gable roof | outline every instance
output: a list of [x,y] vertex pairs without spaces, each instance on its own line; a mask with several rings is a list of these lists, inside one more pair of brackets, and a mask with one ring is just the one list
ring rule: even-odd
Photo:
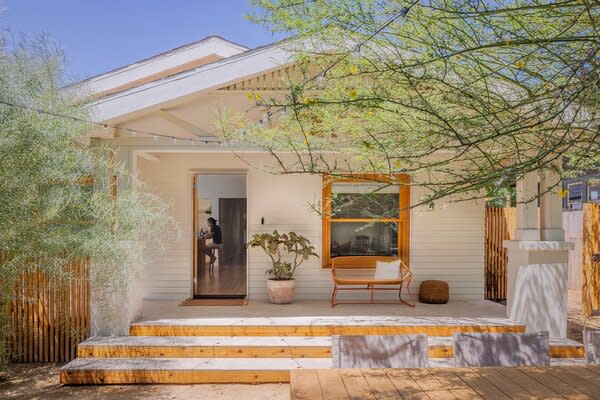
[[198,41],[172,49],[156,55],[90,78],[68,86],[66,90],[76,90],[83,89],[86,95],[95,98],[102,97],[127,90],[138,86],[174,75],[247,51],[247,47],[232,42],[218,36],[209,36]]
[[291,61],[291,53],[282,46],[272,44],[241,52],[200,66],[155,80],[141,83],[118,92],[114,92],[87,104],[88,109],[96,122],[104,122],[123,118],[127,115],[154,108],[159,108],[167,103],[223,86],[244,78],[276,69]]

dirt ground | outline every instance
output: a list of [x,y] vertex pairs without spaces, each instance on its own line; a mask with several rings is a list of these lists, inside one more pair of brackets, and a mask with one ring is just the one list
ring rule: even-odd
[[582,334],[583,328],[587,326],[589,328],[600,329],[600,316],[584,317],[581,313],[581,292],[572,290],[569,290],[568,324],[567,329],[568,331],[567,336],[571,339],[582,342]]
[[9,399],[78,400],[132,400],[136,399],[155,400],[174,400],[193,399],[210,400],[214,399],[225,400],[289,400],[289,384],[239,385],[144,385],[86,386],[63,386],[59,384],[58,371],[61,365],[51,364],[11,364],[9,368],[7,381],[0,384],[0,399]]
[[[241,385],[130,385],[108,386],[79,386],[69,387],[59,385],[58,370],[61,365],[49,364],[11,364],[8,369],[8,374],[6,382],[0,383],[0,399],[42,399],[46,400],[71,399],[83,400],[105,399],[122,400],[126,399],[165,400],[193,399],[246,400],[278,400],[289,399],[289,384]],[[568,337],[578,341],[582,341],[582,330],[584,326],[600,329],[600,316],[586,318],[581,315],[581,293],[573,291],[569,291],[569,302]]]

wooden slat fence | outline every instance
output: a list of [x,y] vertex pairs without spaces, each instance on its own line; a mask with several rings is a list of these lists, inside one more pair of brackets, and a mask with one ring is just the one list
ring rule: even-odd
[[506,267],[508,259],[506,250],[503,246],[503,240],[513,240],[516,226],[516,208],[486,208],[485,215],[485,299],[497,301],[506,299]]
[[583,208],[582,228],[583,230],[582,238],[583,242],[582,246],[583,250],[582,259],[582,311],[584,315],[590,316],[595,312],[600,311],[600,260],[598,259],[600,255],[600,204],[584,203]]
[[9,322],[10,330],[7,347],[14,362],[66,362],[76,358],[76,345],[90,335],[90,311],[89,260],[79,261],[66,265],[64,273],[51,273],[34,269],[22,274],[15,288],[15,299],[12,304]]

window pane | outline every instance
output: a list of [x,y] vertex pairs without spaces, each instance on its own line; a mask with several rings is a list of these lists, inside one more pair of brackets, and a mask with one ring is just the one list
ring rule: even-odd
[[375,183],[334,183],[332,186],[332,197],[331,202],[333,218],[398,218],[400,205],[399,202],[399,186]]
[[581,209],[583,200],[583,190],[584,188],[582,183],[568,184],[568,209]]
[[331,224],[331,257],[342,256],[370,255],[387,256],[398,256],[398,248],[397,223],[393,222],[380,222],[360,223],[340,222]]
[[600,183],[596,180],[592,180],[594,181],[589,181],[588,186],[588,200],[594,202],[600,202]]

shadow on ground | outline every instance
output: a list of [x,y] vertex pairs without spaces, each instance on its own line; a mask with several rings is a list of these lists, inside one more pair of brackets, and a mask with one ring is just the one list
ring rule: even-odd
[[59,384],[59,371],[60,365],[52,364],[10,364],[7,371],[8,375],[6,382],[0,383],[0,399],[34,399],[55,400],[62,399],[93,400],[97,399],[108,400],[133,400],[137,399],[154,400],[205,399],[234,400],[278,400],[289,399],[289,384],[239,385],[145,385],[63,386]]

